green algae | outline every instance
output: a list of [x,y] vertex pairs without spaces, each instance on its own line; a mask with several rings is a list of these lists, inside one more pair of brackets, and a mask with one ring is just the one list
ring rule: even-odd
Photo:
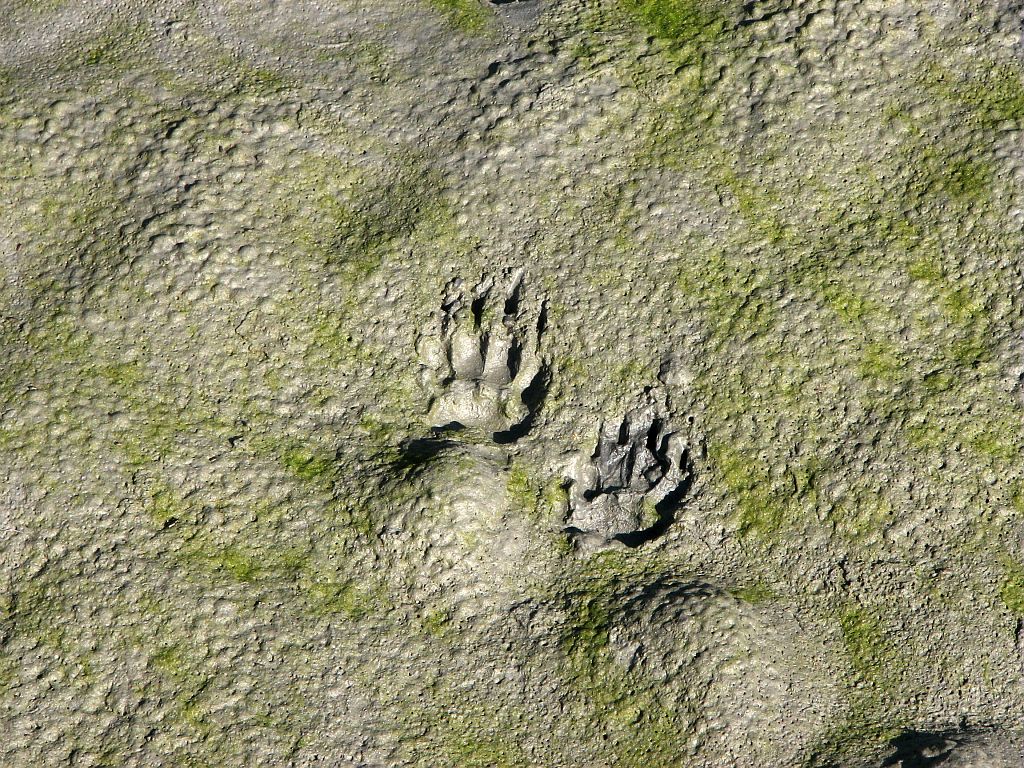
[[[317,307],[308,319],[310,327],[306,336],[316,357],[333,366],[346,367],[369,363],[373,358],[373,352],[360,344],[357,340],[357,331],[358,323],[348,308],[329,308]],[[300,316],[308,314],[305,302],[296,302],[296,313]]]
[[93,334],[82,329],[79,323],[58,311],[38,323],[25,325],[21,337],[30,354],[19,367],[22,385],[41,386],[43,377],[52,382],[54,369],[68,368],[78,383],[78,396],[117,401],[130,410],[133,424],[119,429],[118,441],[130,465],[141,466],[166,454],[181,436],[201,429],[217,434],[228,432],[232,427],[210,409],[206,410],[195,403],[186,411],[162,399],[159,393],[147,388],[148,380],[144,363],[136,360],[125,360],[120,350],[109,348]]
[[10,5],[10,9],[14,11],[32,11],[38,13],[52,13],[60,10],[70,5],[72,0],[11,0]]
[[[80,595],[75,592],[73,581],[58,571],[51,569],[34,576],[0,596],[0,623],[10,638],[28,639],[39,645],[57,664],[63,682],[78,688],[87,687],[95,681],[95,654],[83,647],[79,640],[77,608]],[[17,660],[7,656],[6,669],[13,676],[17,671]]]
[[506,485],[510,500],[515,507],[525,510],[530,514],[534,514],[539,500],[539,490],[535,485],[525,468],[519,464],[514,463],[508,473],[508,479]]
[[[116,461],[123,448],[133,480],[161,474],[156,464],[190,455],[197,447],[183,442],[215,444],[217,456],[228,450],[227,440],[213,439],[251,431],[258,434],[268,424],[254,418],[243,428],[231,417],[221,418],[216,414],[237,412],[236,405],[251,395],[241,386],[209,412],[204,411],[209,401],[197,393],[211,380],[177,379],[160,371],[162,359],[171,353],[156,338],[134,339],[127,349],[97,332],[85,332],[79,319],[62,315],[35,336],[18,338],[18,344],[33,361],[32,375],[76,383],[80,388],[75,396],[107,407],[120,418],[109,453]],[[323,557],[307,554],[305,537],[258,520],[243,533],[203,521],[204,507],[212,509],[211,517],[224,514],[232,525],[241,512],[235,504],[204,497],[205,489],[187,494],[166,484],[155,492],[147,511],[163,567],[172,569],[186,584],[201,585],[232,596],[240,606],[251,600],[284,598],[285,610],[301,618],[361,620],[385,607],[382,594],[371,585],[353,582]],[[176,712],[178,722],[187,724],[210,745],[196,750],[211,755],[207,760],[180,754],[174,764],[219,764],[212,756],[233,752],[228,740],[216,737],[221,725],[204,691],[190,692],[210,676],[188,670],[197,666],[183,649],[163,652],[154,663],[160,674],[182,689]],[[265,445],[245,434],[236,451],[255,453],[271,473],[283,470],[296,493],[331,491],[337,463],[331,451],[281,436],[269,439]],[[67,224],[84,232],[107,227],[102,205],[71,209]],[[358,234],[359,224],[341,226],[338,247],[376,247]],[[333,315],[322,321],[315,344],[340,347],[323,327],[335,324]],[[62,201],[56,198],[44,211],[48,220],[61,217]],[[41,227],[55,243],[63,237],[54,222],[46,221]],[[112,239],[103,259],[129,247]],[[373,272],[361,266],[349,270],[358,279]],[[74,369],[53,378],[55,365]],[[347,349],[335,358],[352,359]],[[334,534],[320,530],[325,540]],[[217,398],[224,393],[215,387]]]
[[879,341],[868,344],[861,352],[856,368],[862,377],[873,379],[888,383],[897,383],[903,380],[906,374],[906,360],[902,358],[898,347],[893,344]]
[[971,122],[983,128],[995,128],[1002,122],[1020,123],[1024,118],[1024,85],[1021,66],[1016,62],[996,61],[979,57],[966,68],[958,72],[938,64],[930,65],[918,78],[932,92],[949,102],[960,107],[969,115]]
[[180,645],[168,645],[160,648],[150,657],[150,663],[160,674],[178,682],[184,682],[190,677],[189,670],[185,663],[184,648]]
[[421,625],[424,632],[428,635],[437,639],[442,640],[451,635],[453,629],[451,616],[449,612],[442,609],[434,609],[427,612],[421,619]]
[[873,704],[855,698],[839,722],[832,725],[813,748],[812,754],[804,764],[808,768],[831,768],[847,757],[868,755],[880,758],[890,750],[892,741],[905,732],[910,725],[909,720],[880,712]]
[[[1000,277],[964,275],[947,244],[941,252],[938,231],[959,233],[947,224],[966,219],[984,226],[983,241],[1010,249],[1015,246],[990,217],[1006,197],[1006,182],[1000,179],[990,154],[978,144],[965,153],[955,137],[937,140],[935,128],[894,110],[889,115],[903,126],[901,140],[873,168],[854,166],[856,181],[836,188],[824,178],[814,201],[790,191],[792,169],[781,163],[752,172],[726,161],[709,112],[692,121],[686,114],[670,115],[652,131],[645,162],[668,158],[667,165],[704,176],[717,189],[723,206],[746,224],[746,232],[729,242],[695,243],[684,250],[702,254],[679,265],[678,301],[699,312],[715,343],[707,348],[732,359],[739,339],[746,342],[743,368],[762,371],[759,377],[728,373],[730,362],[710,366],[714,380],[696,382],[710,394],[710,432],[754,413],[793,422],[816,421],[814,406],[791,396],[817,355],[805,349],[787,349],[778,340],[789,319],[767,297],[781,284],[816,301],[823,311],[814,321],[830,336],[838,323],[846,328],[842,345],[856,362],[854,369],[867,388],[857,394],[868,405],[891,410],[903,402],[965,390],[964,378],[956,369],[977,369],[993,359],[991,327],[992,298],[1005,290]],[[800,499],[767,475],[751,476],[752,457],[764,453],[776,464],[784,460],[764,435],[751,434],[735,445],[750,457],[745,461],[725,461],[724,481],[739,509],[739,531],[769,536],[793,524],[813,524],[824,512],[844,537],[873,525],[884,527],[900,514],[884,500],[878,504],[858,494],[830,510],[813,497]],[[982,436],[968,441],[973,453],[986,463],[1006,460],[1016,442]],[[921,285],[922,293],[885,303],[886,281],[899,281],[899,270]],[[894,331],[910,319],[917,337],[908,342]],[[703,125],[684,138],[663,126]],[[804,189],[814,189],[816,179],[800,179]],[[963,425],[950,423],[943,428],[954,434]],[[794,373],[789,381],[776,374],[786,369]],[[756,260],[745,255],[759,247]],[[886,254],[887,262],[879,265],[878,254]],[[927,315],[937,307],[941,317]],[[940,350],[943,360],[930,359]]]
[[301,246],[309,264],[296,264],[300,269],[313,270],[308,278],[318,285],[326,274],[338,277],[346,284],[359,283],[377,271],[388,256],[401,246],[417,239],[455,239],[458,233],[452,227],[453,212],[444,198],[445,185],[425,160],[411,153],[395,153],[380,172],[371,175],[354,167],[344,158],[337,158],[332,162],[309,154],[297,168],[279,175],[274,181],[278,191],[268,211],[291,241]]
[[764,182],[749,175],[742,175],[730,167],[723,167],[716,178],[717,188],[731,198],[736,211],[740,215],[747,226],[748,232],[756,240],[761,240],[771,244],[778,244],[792,241],[795,235],[791,224],[786,221],[781,199],[777,193],[765,187]]
[[[862,325],[879,311],[871,302],[860,300],[865,295],[839,296],[822,291],[822,302],[846,323],[853,325]],[[789,228],[776,226],[777,218],[771,215],[772,211],[759,218],[758,199],[750,197],[743,199],[737,194],[738,210],[755,223],[750,228],[758,233],[758,237],[775,245],[783,244],[790,235]],[[971,184],[969,172],[967,183],[941,181],[927,186],[951,198],[967,197],[983,191],[983,185]],[[330,472],[307,471],[307,467],[315,466],[313,462],[304,462],[304,454],[300,453],[295,456],[294,467],[286,467],[302,482],[317,483]],[[785,500],[785,492],[773,490],[771,478],[766,475],[753,481],[753,491],[740,491],[755,501],[762,496],[770,500],[777,491]],[[969,318],[970,311],[962,311],[961,307],[970,307],[970,302],[960,302],[955,298],[946,308],[952,318]],[[966,366],[974,365],[980,360],[973,349],[955,355],[959,363]],[[501,753],[489,747],[486,737],[478,742],[481,753],[496,761],[501,758]],[[260,568],[247,569],[244,560],[239,567],[238,573],[248,573],[251,577],[242,580],[252,583],[260,579]],[[767,524],[751,526],[748,530],[778,530],[779,524],[771,522],[775,512],[769,512],[766,516]],[[979,438],[976,442],[980,451],[995,453],[989,446],[998,444],[986,438]],[[896,228],[880,219],[869,225],[869,229],[881,231]],[[753,331],[770,331],[774,327],[768,323],[752,322],[747,326]],[[933,381],[946,381],[939,389],[947,390],[951,385],[949,373],[940,372]],[[530,500],[534,492],[531,484],[523,482],[523,499]],[[745,489],[751,484],[749,480],[732,478],[738,488]],[[729,315],[730,305],[724,301],[719,310],[722,316]],[[865,369],[861,371],[866,377],[881,378],[877,372]],[[601,625],[599,611],[595,611],[592,624],[597,628]],[[219,572],[226,573],[231,579],[240,580],[237,575],[224,568],[218,568]],[[875,527],[876,523],[869,519],[863,523],[865,529]],[[890,377],[893,366],[889,365],[884,372]],[[892,234],[879,235],[884,239],[892,239]],[[357,268],[356,273],[367,274]],[[753,460],[751,453],[747,458]]]
[[416,225],[413,216],[418,203],[414,187],[405,181],[379,190],[363,190],[353,194],[353,203],[325,194],[314,200],[313,205],[322,222],[308,242],[322,254],[327,262],[343,264],[355,279],[365,277],[377,269],[386,254],[400,238],[409,234]]
[[417,736],[407,744],[409,764],[431,765],[471,766],[475,768],[525,768],[533,764],[523,749],[521,737],[525,714],[518,706],[504,702],[499,704],[492,698],[480,699],[456,681],[433,677],[428,681],[420,681],[426,694],[417,696],[415,702],[401,701],[398,706],[404,727]]
[[610,632],[623,591],[639,581],[651,579],[661,565],[657,562],[641,560],[628,553],[607,552],[591,557],[573,582],[575,589],[565,595],[569,608],[569,615],[560,639],[565,665],[562,675],[571,688],[579,693],[588,719],[609,739],[615,764],[631,768],[657,764],[671,764],[686,753],[693,713],[684,708],[668,709],[661,702],[652,683],[620,667],[610,655]]
[[821,297],[824,304],[830,309],[844,322],[853,326],[862,326],[871,318],[877,315],[880,310],[878,302],[869,295],[865,289],[834,283],[824,283],[816,291]]
[[453,27],[465,33],[474,34],[479,34],[487,31],[493,25],[493,14],[486,9],[483,4],[474,0],[427,0],[431,5],[445,16]]
[[346,46],[342,50],[332,49],[321,51],[316,57],[318,61],[330,63],[341,60],[354,63],[372,82],[383,83],[398,75],[403,76],[408,73],[396,71],[398,62],[393,49],[378,40],[358,40]]
[[747,585],[733,588],[729,590],[730,594],[739,599],[752,605],[762,605],[777,600],[779,596],[767,585],[763,582],[757,581]]
[[227,86],[231,92],[243,93],[255,96],[259,98],[270,98],[293,85],[293,81],[283,73],[266,67],[257,66],[238,56],[222,56],[216,63],[218,70],[230,73],[221,87]]
[[205,739],[214,736],[217,725],[212,719],[206,694],[215,680],[214,672],[205,669],[199,650],[185,643],[160,645],[150,657],[149,662],[166,689],[173,704],[172,712],[174,719]]
[[[128,428],[120,429],[116,444],[122,447],[130,467],[143,467],[177,449],[185,438],[222,439],[238,433],[234,420],[220,416],[226,406],[209,404],[207,393],[188,381],[154,381],[147,359],[155,353],[146,333],[127,350],[81,328],[81,323],[58,312],[40,322],[30,322],[14,335],[13,343],[24,344],[31,353],[22,366],[9,365],[4,372],[11,375],[12,394],[35,377],[45,375],[55,365],[75,367],[74,379],[81,381],[80,394],[95,392],[128,408]],[[91,229],[102,234],[110,227],[110,213],[121,207],[93,191],[70,190],[70,203],[66,194],[42,198],[43,218],[34,225],[44,240],[57,242],[70,230],[72,242]],[[352,342],[351,329],[354,321],[339,313],[319,313],[310,334],[315,349],[336,364],[355,365],[368,354]],[[301,482],[331,490],[331,456],[311,456],[288,441],[267,441],[264,453],[275,458]],[[117,261],[117,253],[123,248],[100,238],[91,237],[89,246],[78,257],[99,263]],[[254,427],[266,421],[263,415],[247,411],[244,420]],[[53,291],[52,281],[41,280],[36,291],[40,296]],[[198,389],[184,404],[180,392]]]
[[514,461],[509,469],[506,486],[510,501],[514,508],[525,513],[530,520],[540,523],[556,524],[562,521],[568,502],[568,491],[563,481],[558,477],[551,478],[546,482],[537,481],[522,463]]
[[252,584],[265,575],[270,564],[266,562],[266,558],[259,552],[246,551],[238,547],[230,546],[221,548],[199,544],[187,547],[184,557],[191,564],[195,564],[214,573],[224,574],[237,582]]
[[270,450],[279,457],[282,465],[299,480],[322,487],[332,491],[338,478],[338,457],[337,452],[299,443],[290,443]]
[[314,614],[320,616],[340,615],[350,620],[360,620],[380,611],[384,604],[384,598],[379,589],[369,590],[353,581],[339,582],[310,581],[304,587],[304,598]]
[[736,504],[738,532],[741,537],[753,537],[769,540],[793,522],[799,515],[798,501],[802,495],[812,492],[813,481],[802,491],[779,479],[773,478],[757,457],[723,445],[709,446],[709,455],[717,477]]
[[718,0],[619,0],[620,6],[639,21],[648,33],[677,45],[708,44],[728,30],[728,19],[725,14],[729,3]]
[[10,688],[17,682],[20,672],[21,665],[15,657],[6,652],[0,651],[0,691],[6,690]]
[[1005,607],[1015,615],[1024,616],[1024,567],[1008,557],[1004,557],[1004,573],[1002,582],[999,589],[999,597]]
[[[283,758],[293,753],[300,738],[302,708],[294,692],[276,687],[272,689],[257,685],[246,694],[243,707],[230,713],[230,724],[226,722],[222,702],[223,691],[234,683],[239,666],[225,669],[218,663],[215,651],[194,633],[194,617],[191,610],[152,595],[145,610],[146,621],[135,625],[128,633],[132,655],[146,657],[149,673],[147,695],[155,695],[161,703],[157,721],[160,733],[175,734],[181,739],[173,748],[174,765],[237,764],[241,759],[238,742],[228,731],[260,729]],[[246,667],[246,674],[257,673],[257,667]],[[273,662],[273,657],[263,656],[262,663]],[[247,611],[246,603],[240,602],[236,607]],[[163,748],[173,746],[165,742]],[[246,663],[236,659],[235,664]]]
[[895,521],[895,511],[892,504],[885,497],[874,498],[857,496],[849,501],[833,505],[828,511],[826,518],[833,531],[847,541],[862,547],[880,533],[888,529]]
[[899,667],[899,659],[896,649],[883,630],[879,617],[867,609],[858,606],[849,608],[840,614],[839,621],[846,653],[854,674],[857,678],[871,683],[884,689],[892,687],[895,683],[894,673]]
[[185,507],[174,491],[166,486],[160,486],[153,491],[147,506],[147,514],[157,527],[162,529],[185,517]]
[[616,389],[622,396],[635,397],[636,392],[646,386],[654,386],[656,379],[656,366],[651,363],[638,360],[626,360],[613,367],[610,372],[610,377]]
[[509,734],[500,732],[484,717],[475,718],[462,715],[454,715],[444,722],[443,749],[460,768],[527,768],[531,763],[520,746]]
[[136,66],[142,48],[146,45],[149,38],[149,31],[145,24],[132,24],[116,22],[80,47],[73,50],[60,64],[60,70],[71,73],[85,73],[88,77],[101,72],[105,76],[126,73]]
[[[146,505],[147,516],[168,540],[167,553],[178,566],[200,579],[237,584],[258,592],[283,591],[295,609],[311,617],[341,616],[351,620],[358,620],[387,608],[388,600],[380,586],[369,582],[357,582],[352,575],[334,565],[331,557],[316,553],[313,543],[300,537],[284,533],[282,525],[292,514],[288,507],[271,505],[253,510],[243,531],[233,535],[233,540],[224,540],[229,532],[207,527],[204,521],[215,507],[195,497],[184,498],[168,485],[161,483],[155,486]],[[239,512],[223,504],[219,513],[232,517]],[[333,544],[343,550],[348,546],[344,538]]]
[[852,677],[847,681],[847,707],[841,718],[831,724],[818,741],[805,765],[817,767],[834,765],[853,755],[878,755],[910,725],[907,719],[893,712],[886,704],[886,698],[898,684],[905,660],[884,630],[881,617],[876,611],[860,605],[849,605],[839,611],[837,618],[841,631],[843,644]]

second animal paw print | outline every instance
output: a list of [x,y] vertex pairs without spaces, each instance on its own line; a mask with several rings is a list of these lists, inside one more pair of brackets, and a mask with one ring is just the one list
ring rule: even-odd
[[579,456],[572,473],[567,531],[579,547],[585,550],[602,548],[614,542],[630,547],[638,546],[661,535],[672,524],[677,506],[688,491],[693,478],[688,448],[680,436],[670,429],[655,402],[651,399],[627,413],[620,422],[606,423],[601,426],[596,446],[592,454]]
[[420,337],[417,346],[425,371],[424,380],[430,399],[428,418],[434,429],[449,431],[468,430],[488,434],[498,443],[513,442],[526,434],[546,395],[548,373],[540,358],[539,347],[545,324],[544,305],[530,305],[526,298],[523,270],[508,271],[497,278],[488,277],[470,290],[461,278],[450,282],[436,324]]

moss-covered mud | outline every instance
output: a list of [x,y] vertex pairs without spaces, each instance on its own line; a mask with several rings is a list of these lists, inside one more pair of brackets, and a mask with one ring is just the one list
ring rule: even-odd
[[[144,4],[16,3],[0,26],[0,188],[7,203],[0,216],[0,529],[0,681],[7,738],[0,762],[13,765],[612,765],[841,765],[878,757],[902,731],[980,727],[1020,730],[1019,625],[1024,608],[1022,513],[1020,139],[1024,109],[1018,21],[1009,10],[911,4],[625,0],[547,2],[536,17],[513,4],[339,0],[331,3],[176,3],[153,16]],[[779,698],[768,726],[792,737],[734,756],[716,740],[746,717],[687,690],[677,672],[629,666],[634,610],[659,627],[638,597],[677,583],[697,630],[671,626],[684,649],[705,627],[785,627],[831,706],[813,721]],[[509,317],[545,315],[538,356],[544,373],[522,435],[509,442],[427,423],[438,372],[416,349],[442,315],[453,279],[475,287],[519,267],[526,272]],[[649,386],[666,402],[664,419],[688,438],[695,478],[664,535],[635,549],[589,554],[563,533],[575,460],[590,458],[599,424],[620,418]],[[754,649],[719,665],[708,689],[743,668],[747,679],[791,663],[736,632],[715,629],[702,658],[733,647]]]

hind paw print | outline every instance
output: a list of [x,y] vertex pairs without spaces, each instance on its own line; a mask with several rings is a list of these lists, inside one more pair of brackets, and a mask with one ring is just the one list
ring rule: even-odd
[[629,547],[638,546],[661,535],[673,521],[676,507],[689,488],[692,478],[688,449],[680,437],[669,429],[653,402],[649,402],[627,413],[620,423],[603,424],[593,453],[578,460],[574,468],[566,530],[581,548],[594,549],[616,542]]
[[542,306],[533,313],[525,309],[523,271],[505,272],[499,279],[487,278],[469,292],[460,278],[449,283],[436,327],[421,336],[417,346],[425,370],[424,383],[430,396],[428,419],[435,429],[447,431],[471,430],[490,434],[496,442],[514,442],[526,433],[546,394],[546,371],[537,352],[544,331],[545,313]]

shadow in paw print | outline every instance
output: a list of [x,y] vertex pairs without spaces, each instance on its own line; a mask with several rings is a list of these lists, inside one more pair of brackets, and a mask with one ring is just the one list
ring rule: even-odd
[[670,430],[665,419],[659,415],[653,401],[626,414],[621,423],[602,426],[595,451],[587,460],[577,462],[571,492],[567,531],[579,544],[585,541],[595,544],[616,541],[628,547],[637,547],[664,534],[675,520],[675,514],[692,483],[692,468],[688,450],[680,438]]
[[530,21],[537,17],[543,8],[544,4],[542,0],[487,0],[488,4],[500,12],[511,17],[511,20]]
[[494,433],[493,438],[497,444],[508,444],[513,443],[524,437],[531,429],[540,411],[551,384],[550,372],[543,365],[531,383],[521,392],[521,398],[526,414],[522,420],[508,429]]
[[530,430],[547,394],[551,378],[539,355],[538,348],[546,327],[546,313],[543,306],[531,310],[524,298],[523,271],[506,272],[498,281],[488,277],[469,292],[460,278],[449,283],[437,324],[421,336],[417,346],[425,369],[424,383],[430,397],[428,418],[435,432],[454,435],[464,430],[487,433],[497,443],[510,443],[520,439]]
[[946,734],[911,731],[902,734],[894,739],[891,743],[895,753],[883,763],[883,767],[895,766],[899,768],[928,768],[939,765],[947,760],[957,743]]
[[398,457],[390,466],[395,470],[405,473],[412,473],[428,464],[433,460],[455,446],[455,442],[439,437],[427,437],[408,440],[399,445]]
[[882,763],[882,768],[932,768],[936,766],[951,768],[1016,768],[1024,763],[1024,754],[1019,736],[1014,737],[997,729],[971,729],[936,732],[906,731],[891,742],[894,753]]

